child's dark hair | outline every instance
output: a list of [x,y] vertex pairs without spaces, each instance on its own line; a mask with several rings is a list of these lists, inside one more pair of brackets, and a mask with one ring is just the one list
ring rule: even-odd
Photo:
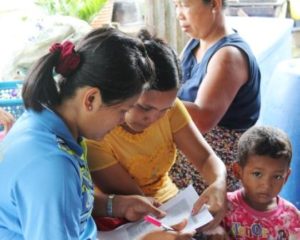
[[60,105],[62,101],[72,97],[77,89],[86,86],[97,87],[101,93],[102,100],[105,104],[110,105],[121,102],[141,92],[146,83],[154,77],[154,71],[152,62],[146,53],[143,43],[138,39],[129,36],[116,29],[110,28],[100,28],[92,31],[83,38],[77,47],[75,52],[80,56],[80,63],[76,70],[71,74],[67,76],[59,76],[59,80],[54,80],[53,73],[55,67],[56,67],[60,57],[59,51],[49,53],[44,56],[33,66],[24,83],[22,95],[24,102],[26,108],[30,108],[36,111],[41,111],[44,104],[50,108]]
[[249,157],[255,155],[264,156],[268,156],[275,159],[281,159],[286,161],[289,166],[291,161],[292,155],[292,148],[291,143],[287,134],[281,130],[277,128],[269,126],[253,126],[244,133],[240,138],[238,144],[238,161],[241,167],[245,166]]
[[155,66],[156,81],[155,79],[149,87],[150,90],[167,91],[179,88],[179,83],[182,77],[182,74],[178,57],[174,50],[165,42],[161,39],[155,36],[150,34],[147,30],[143,29],[139,31],[138,36],[144,44],[148,54]]

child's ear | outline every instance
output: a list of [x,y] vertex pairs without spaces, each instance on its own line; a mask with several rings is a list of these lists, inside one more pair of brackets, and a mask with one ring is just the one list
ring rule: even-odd
[[285,178],[285,183],[286,183],[291,173],[291,168],[289,168],[287,174]]
[[234,176],[238,179],[242,178],[241,177],[241,166],[236,162],[234,162],[232,167],[233,169]]

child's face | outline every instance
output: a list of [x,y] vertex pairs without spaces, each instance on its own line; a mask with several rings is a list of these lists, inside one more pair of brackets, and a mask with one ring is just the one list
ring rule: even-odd
[[279,159],[274,159],[268,156],[262,156],[254,155],[249,157],[247,163],[243,168],[239,167],[238,174],[243,185],[245,190],[244,195],[246,202],[253,208],[257,210],[262,211],[269,210],[276,206],[276,197],[279,193],[287,179],[290,172],[289,166],[285,160]]

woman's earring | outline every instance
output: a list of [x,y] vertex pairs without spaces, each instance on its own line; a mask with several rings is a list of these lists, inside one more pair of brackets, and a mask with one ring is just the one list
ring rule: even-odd
[[92,104],[94,100],[95,99],[93,95],[92,95],[88,97],[88,104],[87,102],[88,106],[88,111],[92,111]]

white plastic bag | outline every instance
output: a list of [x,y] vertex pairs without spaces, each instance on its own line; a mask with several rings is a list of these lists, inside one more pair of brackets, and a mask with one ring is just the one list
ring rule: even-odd
[[[24,79],[29,69],[37,59],[48,52],[52,43],[58,42],[62,42],[67,39],[75,43],[91,29],[90,25],[86,22],[73,17],[63,16],[39,16],[34,18],[22,19],[18,19],[9,23],[9,29],[6,28],[5,34],[1,34],[2,37],[0,51],[2,54],[0,62],[0,81],[6,81],[14,79]],[[2,23],[4,26],[4,21],[1,21],[0,30]]]

